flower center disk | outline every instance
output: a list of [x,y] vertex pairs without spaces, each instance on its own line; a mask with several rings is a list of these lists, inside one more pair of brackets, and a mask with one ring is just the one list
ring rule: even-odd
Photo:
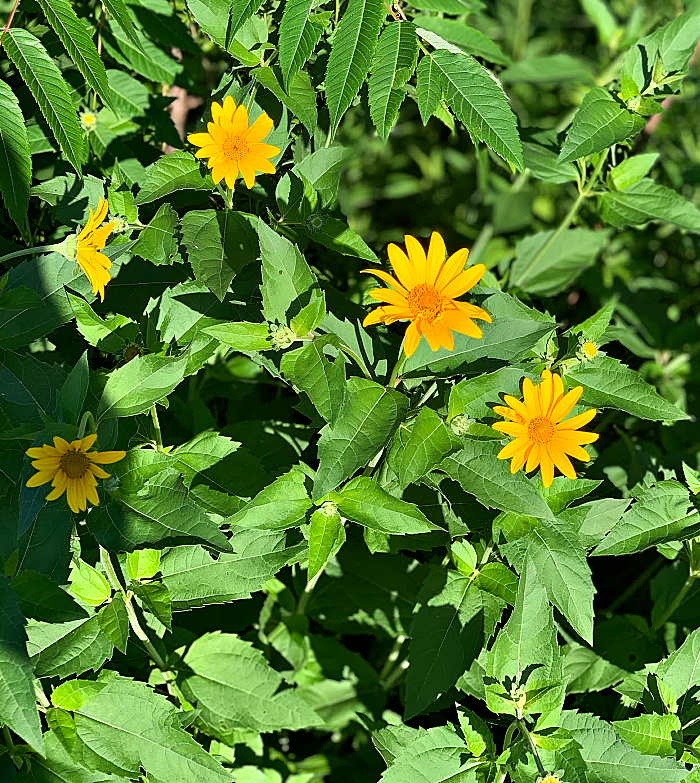
[[68,451],[61,457],[60,464],[62,471],[71,479],[81,478],[87,472],[90,462],[87,456],[83,453],[79,451]]
[[427,284],[421,284],[416,286],[409,292],[407,300],[409,308],[411,309],[415,316],[421,316],[430,321],[434,321],[437,317],[441,315],[444,309],[444,300],[436,288]]
[[538,444],[546,444],[551,441],[555,433],[555,425],[547,418],[543,417],[539,417],[531,420],[528,425],[528,435],[531,440]]
[[246,143],[244,137],[240,135],[230,135],[222,142],[222,150],[225,158],[232,160],[237,160],[249,153],[250,145]]

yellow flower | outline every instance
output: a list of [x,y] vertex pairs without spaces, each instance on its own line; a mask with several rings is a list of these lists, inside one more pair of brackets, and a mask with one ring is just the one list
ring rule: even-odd
[[94,130],[97,124],[97,119],[93,112],[85,112],[80,115],[80,123],[82,128],[87,132]]
[[258,117],[250,127],[247,109],[242,104],[237,107],[232,97],[227,95],[222,105],[216,102],[211,105],[212,121],[207,124],[207,133],[195,133],[188,135],[188,141],[201,149],[196,152],[196,157],[208,159],[207,165],[212,171],[213,179],[216,185],[224,178],[228,187],[233,190],[239,171],[249,189],[254,185],[256,172],[275,174],[275,166],[268,160],[280,152],[278,147],[260,142],[269,134],[273,127],[273,120],[265,113]]
[[30,463],[38,471],[27,482],[27,487],[37,487],[51,481],[53,489],[45,499],[49,501],[58,499],[65,491],[69,507],[76,513],[86,509],[88,501],[94,505],[99,505],[96,478],[108,478],[109,474],[98,465],[114,463],[124,458],[126,451],[88,451],[95,442],[97,435],[93,434],[69,443],[59,436],[53,438],[53,446],[47,445],[29,448],[25,453],[34,460]]
[[493,407],[496,413],[510,420],[492,425],[494,429],[514,437],[497,455],[502,459],[511,459],[511,473],[515,473],[524,465],[527,473],[540,465],[543,484],[546,488],[552,484],[555,467],[571,480],[577,477],[569,456],[582,461],[590,461],[590,454],[581,446],[592,443],[598,439],[598,434],[577,431],[592,420],[597,413],[596,409],[590,409],[567,420],[563,419],[570,413],[582,394],[584,388],[580,385],[565,394],[561,376],[546,369],[542,373],[540,382],[536,387],[527,377],[523,383],[524,402],[508,395],[503,397],[509,407],[499,406]]
[[104,292],[106,284],[111,280],[108,270],[111,266],[111,260],[104,254],[98,251],[103,249],[110,234],[114,227],[114,222],[100,226],[107,216],[108,208],[108,201],[100,198],[95,214],[90,208],[90,215],[85,226],[77,236],[77,262],[91,283],[93,293],[99,293],[101,301],[104,301]]
[[445,242],[438,232],[432,232],[427,256],[419,241],[408,235],[404,237],[407,255],[395,244],[388,245],[388,256],[396,278],[381,270],[367,269],[361,271],[377,276],[392,288],[374,288],[368,294],[384,304],[367,314],[363,322],[364,327],[382,322],[389,324],[401,320],[410,320],[404,339],[404,351],[407,357],[414,353],[423,334],[433,352],[442,346],[449,350],[454,348],[453,331],[475,338],[481,338],[484,334],[472,319],[480,319],[490,323],[492,319],[486,311],[476,305],[456,300],[479,282],[486,270],[482,263],[463,270],[469,254],[468,248],[459,250],[446,259]]

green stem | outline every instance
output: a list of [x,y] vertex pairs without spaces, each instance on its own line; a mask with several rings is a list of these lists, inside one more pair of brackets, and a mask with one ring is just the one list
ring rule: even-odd
[[151,405],[151,416],[153,421],[155,434],[155,439],[157,451],[161,452],[164,450],[163,445],[162,434],[160,426],[156,408],[156,404]]
[[94,417],[91,411],[85,411],[80,421],[78,429],[77,438],[79,439],[83,438],[87,429],[88,423],[90,423],[90,434],[96,432],[96,425]]
[[401,380],[399,374],[405,364],[407,357],[404,351],[404,342],[402,341],[400,348],[399,357],[398,357],[393,369],[387,385],[390,388],[396,388]]
[[5,35],[9,30],[15,14],[19,5],[20,0],[15,0],[15,2],[7,22],[5,26],[0,35],[0,46]]
[[324,569],[319,570],[307,584],[300,598],[294,613],[298,615],[303,615],[310,600],[315,586],[323,573]]
[[[508,727],[504,738],[503,749],[504,752],[510,747],[513,736],[517,728],[517,720],[514,720]],[[499,767],[499,771],[494,783],[504,783],[508,775],[508,770],[506,764],[504,764]]]
[[11,735],[10,731],[8,727],[3,725],[2,730],[3,738],[8,751],[10,757],[17,768],[20,768],[21,762],[17,758],[16,749],[13,741]]
[[100,560],[104,567],[108,581],[113,589],[122,595],[126,609],[129,623],[137,638],[141,641],[149,655],[157,667],[164,672],[168,672],[169,668],[161,656],[140,624],[133,607],[131,603],[130,597],[122,586],[116,573],[108,551],[100,545]]
[[675,597],[662,613],[651,626],[650,630],[652,633],[660,629],[675,612],[680,606],[699,576],[691,571],[688,577]]
[[517,725],[521,734],[527,742],[529,749],[533,756],[540,776],[544,777],[546,775],[546,771],[542,763],[531,735],[525,723],[522,719],[517,719]]
[[359,355],[355,353],[352,349],[341,343],[339,347],[342,352],[354,360],[364,375],[367,380],[373,380],[366,365]]
[[380,685],[385,692],[390,690],[401,678],[404,674],[409,665],[407,660],[403,660],[386,678]]
[[37,700],[41,705],[41,706],[45,711],[51,707],[51,704],[38,681],[35,681],[34,687]]
[[382,668],[379,674],[379,680],[382,681],[387,677],[399,655],[402,647],[406,639],[404,635],[399,635],[396,639]]
[[19,257],[41,253],[47,253],[51,252],[60,246],[57,244],[44,246],[28,248],[10,253],[0,257],[0,263]]
[[524,56],[527,45],[532,6],[532,0],[518,0],[513,43],[513,60],[519,60]]

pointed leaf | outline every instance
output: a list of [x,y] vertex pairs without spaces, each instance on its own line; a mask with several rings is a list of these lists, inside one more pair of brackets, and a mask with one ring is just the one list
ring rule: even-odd
[[24,237],[28,237],[27,216],[31,182],[32,162],[26,126],[18,101],[11,89],[4,81],[0,81],[0,187],[5,205],[11,217]]

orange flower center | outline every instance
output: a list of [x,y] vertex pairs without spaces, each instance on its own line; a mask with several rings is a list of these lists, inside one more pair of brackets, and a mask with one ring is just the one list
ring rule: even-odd
[[436,288],[427,284],[419,284],[410,291],[407,299],[408,305],[415,317],[422,317],[431,322],[437,319],[442,313],[444,309],[444,300]]
[[228,160],[238,160],[248,154],[250,149],[250,146],[243,135],[239,135],[229,134],[222,143],[222,150],[224,157]]
[[555,425],[547,418],[543,417],[539,417],[531,420],[528,424],[528,435],[530,439],[536,443],[541,445],[549,443],[552,439],[555,433]]
[[69,478],[74,479],[81,478],[87,472],[90,462],[88,457],[80,451],[71,450],[62,455],[60,462],[60,466],[63,471]]

